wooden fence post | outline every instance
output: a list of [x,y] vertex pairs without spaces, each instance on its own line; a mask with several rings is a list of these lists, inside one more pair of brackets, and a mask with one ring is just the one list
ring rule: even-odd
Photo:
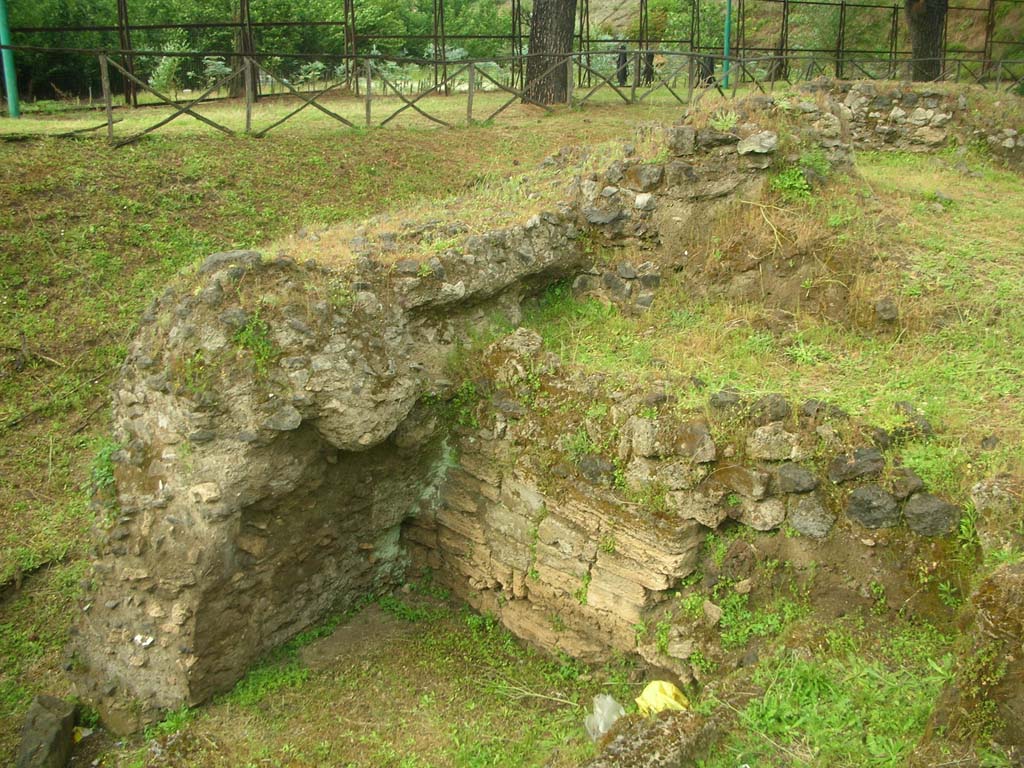
[[372,123],[372,61],[367,58],[366,64],[365,114],[366,127],[370,127]]
[[243,58],[245,94],[245,132],[247,135],[251,133],[252,121],[252,113],[254,94],[253,61],[247,57]]
[[99,59],[101,79],[107,123],[107,131],[108,141],[113,142],[112,94],[111,93],[109,75],[107,58],[105,54],[101,54]]
[[630,103],[636,104],[636,92],[639,81],[641,75],[640,68],[641,55],[639,50],[634,52],[633,59],[633,77],[631,82],[630,95]]
[[468,84],[467,107],[467,125],[472,125],[473,121],[473,104],[476,84],[475,71],[475,65],[471,62],[468,66]]
[[687,104],[692,104],[693,100],[695,72],[696,71],[694,54],[692,52],[687,54],[688,63],[687,67],[688,71]]
[[566,61],[567,77],[566,100],[566,105],[572,108],[573,102],[574,71],[572,54],[570,53]]

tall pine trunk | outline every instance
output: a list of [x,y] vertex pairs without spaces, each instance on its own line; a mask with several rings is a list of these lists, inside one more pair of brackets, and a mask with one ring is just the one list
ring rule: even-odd
[[573,35],[576,12],[576,0],[534,0],[529,41],[529,57],[527,62],[525,96],[529,99],[542,104],[562,102],[566,99],[568,86],[567,66],[563,63],[566,56],[572,52]]
[[948,7],[948,0],[905,0],[904,6],[909,30],[913,57],[913,80],[918,81],[928,81],[940,78],[942,71],[942,40],[945,19]]

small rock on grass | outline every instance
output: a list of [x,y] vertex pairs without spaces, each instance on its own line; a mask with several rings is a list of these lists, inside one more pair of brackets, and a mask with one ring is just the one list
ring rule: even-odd
[[706,625],[710,627],[716,626],[720,621],[724,613],[723,609],[710,601],[705,600],[702,606]]
[[899,311],[897,301],[892,297],[884,297],[877,301],[874,308],[876,316],[880,321],[887,322],[895,322],[899,317]]

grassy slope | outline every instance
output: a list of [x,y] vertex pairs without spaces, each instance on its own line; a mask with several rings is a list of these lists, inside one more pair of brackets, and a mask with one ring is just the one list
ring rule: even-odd
[[[1024,383],[1018,374],[1024,367],[1024,223],[1016,212],[1024,208],[1024,186],[1019,175],[972,160],[977,176],[963,176],[953,156],[864,155],[857,160],[861,177],[844,178],[815,197],[776,200],[777,206],[735,225],[744,235],[732,239],[727,231],[707,236],[709,254],[695,254],[714,260],[771,241],[776,230],[784,247],[802,240],[809,229],[816,233],[801,255],[838,264],[868,255],[867,270],[850,284],[850,298],[869,309],[875,297],[894,294],[900,306],[901,324],[891,332],[864,323],[838,324],[798,309],[781,324],[776,313],[763,305],[695,295],[689,270],[670,276],[649,313],[635,318],[595,301],[574,301],[566,295],[556,296],[534,322],[549,346],[569,361],[629,382],[669,378],[678,383],[681,408],[704,408],[706,394],[688,384],[691,376],[704,380],[712,390],[730,385],[753,396],[777,390],[796,400],[823,396],[863,421],[888,428],[899,422],[895,402],[910,401],[930,418],[941,434],[934,441],[907,446],[902,455],[938,490],[964,501],[971,483],[999,471],[1024,467]],[[980,441],[991,434],[1000,440],[996,451],[979,452]],[[936,203],[936,192],[949,197],[946,203]]]

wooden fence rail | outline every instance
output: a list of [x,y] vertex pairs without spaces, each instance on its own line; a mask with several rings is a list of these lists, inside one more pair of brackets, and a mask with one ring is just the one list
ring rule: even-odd
[[[432,111],[427,96],[445,94],[466,95],[465,124],[473,124],[481,93],[504,93],[510,97],[483,119],[492,122],[516,102],[553,112],[552,106],[539,103],[528,97],[531,82],[518,89],[505,83],[486,69],[509,61],[466,62],[448,71],[429,87],[407,96],[401,83],[386,70],[391,60],[380,57],[363,57],[349,67],[334,69],[344,75],[322,83],[316,91],[301,91],[255,57],[243,57],[236,68],[214,82],[197,97],[184,101],[174,100],[130,72],[106,52],[98,52],[108,141],[116,147],[128,145],[186,115],[232,137],[239,132],[196,110],[220,89],[241,83],[245,107],[244,133],[259,139],[311,106],[347,128],[356,128],[356,123],[321,103],[323,97],[352,86],[352,73],[362,73],[365,126],[385,127],[406,113],[450,129],[454,122]],[[632,57],[634,74],[628,87],[614,81],[620,77],[614,51],[572,54],[558,58],[537,77],[541,80],[559,68],[565,68],[569,86],[565,104],[578,108],[592,102],[602,90],[627,105],[642,104],[659,91],[666,90],[675,104],[693,109],[712,90],[724,98],[736,98],[742,88],[768,94],[778,82],[792,83],[829,75],[829,65],[837,66],[834,57],[819,56],[781,57],[775,54],[728,59],[731,89],[725,90],[714,73],[727,62],[721,57],[690,52],[654,51],[666,64],[650,73],[647,84],[640,84],[635,68],[642,66],[639,50]],[[131,135],[116,137],[110,74],[111,66],[139,90],[156,97],[158,106],[170,106],[171,114]],[[946,60],[940,79],[974,84],[1014,94],[1024,90],[1024,61],[1000,61],[987,68],[977,60]],[[299,104],[263,128],[254,125],[254,106],[257,100],[256,78],[280,84]],[[856,60],[845,56],[841,65],[872,80],[872,66],[880,66],[891,76],[888,59]],[[374,105],[396,96],[401,105],[374,121]],[[576,92],[572,86],[585,82],[595,83],[587,90]],[[604,57],[613,64],[603,69],[598,62]],[[908,68],[913,62],[899,62]]]

